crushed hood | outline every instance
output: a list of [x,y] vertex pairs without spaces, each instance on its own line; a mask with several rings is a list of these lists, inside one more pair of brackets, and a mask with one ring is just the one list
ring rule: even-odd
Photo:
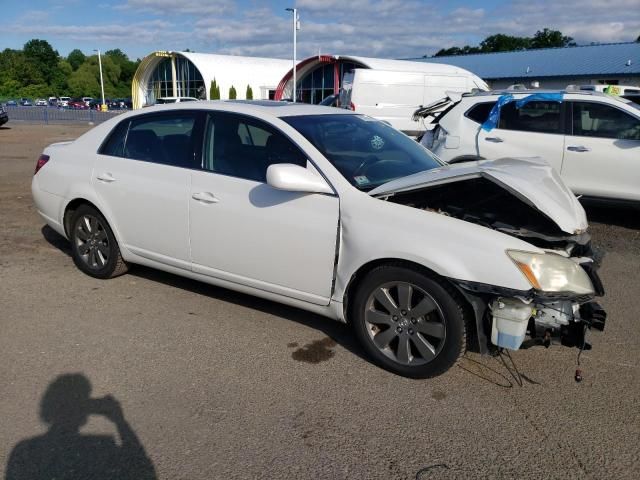
[[388,182],[368,192],[370,195],[378,197],[392,195],[396,193],[423,189],[428,187],[483,177],[501,186],[520,199],[538,210],[554,222],[566,233],[577,234],[584,232],[588,226],[585,211],[575,196],[565,185],[556,171],[540,158],[503,158],[502,159],[460,163],[421,172]]

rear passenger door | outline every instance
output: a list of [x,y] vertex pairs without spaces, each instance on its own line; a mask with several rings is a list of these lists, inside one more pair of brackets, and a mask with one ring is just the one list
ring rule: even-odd
[[260,120],[243,115],[219,112],[209,115],[205,128],[200,171],[193,170],[189,211],[191,252],[194,272],[309,302],[322,305],[329,304],[335,259],[339,208],[338,196],[277,190],[266,183],[266,171],[269,164],[288,163],[308,168],[306,155],[278,129]]
[[188,207],[190,171],[194,161],[193,142],[195,135],[197,114],[193,112],[174,111],[161,114],[142,115],[122,121],[100,149],[93,173],[93,184],[112,225],[117,231],[123,246],[133,253],[145,258],[185,269],[190,269],[188,230]]
[[562,164],[564,140],[564,132],[562,126],[563,110],[562,103],[545,101],[534,101],[527,103],[518,109],[515,101],[503,106],[500,112],[499,122],[497,127],[488,132],[480,128],[478,135],[478,147],[479,155],[488,159],[495,159],[505,157],[540,157],[560,172]]
[[562,172],[562,178],[575,193],[598,197],[618,198],[634,200],[640,200],[640,116],[635,116],[619,108],[601,102],[575,101],[570,103],[572,112],[570,133],[567,137]]

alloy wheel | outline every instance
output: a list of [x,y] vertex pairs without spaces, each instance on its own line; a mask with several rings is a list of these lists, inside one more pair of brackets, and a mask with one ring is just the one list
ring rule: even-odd
[[415,284],[397,281],[383,284],[374,290],[368,297],[364,318],[366,330],[378,350],[392,360],[403,365],[412,366],[424,365],[435,359],[444,346],[447,333],[442,310],[432,296]]
[[111,250],[107,233],[104,226],[97,217],[89,214],[84,214],[79,220],[76,225],[75,234],[75,247],[79,256],[88,267],[93,270],[99,270],[105,267],[108,263]]

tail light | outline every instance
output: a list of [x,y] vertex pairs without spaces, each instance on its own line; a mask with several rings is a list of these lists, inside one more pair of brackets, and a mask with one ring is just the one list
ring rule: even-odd
[[48,155],[42,154],[41,154],[38,159],[36,165],[34,175],[37,174],[40,169],[48,162],[50,158]]
[[352,102],[350,102],[349,109],[353,111],[357,110],[356,109],[356,107],[354,103]]

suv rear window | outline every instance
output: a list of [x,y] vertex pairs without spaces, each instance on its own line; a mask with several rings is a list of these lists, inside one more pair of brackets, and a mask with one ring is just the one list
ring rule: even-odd
[[465,116],[477,123],[481,124],[485,122],[488,118],[491,110],[495,104],[495,102],[487,102],[481,103],[475,105],[465,113]]

